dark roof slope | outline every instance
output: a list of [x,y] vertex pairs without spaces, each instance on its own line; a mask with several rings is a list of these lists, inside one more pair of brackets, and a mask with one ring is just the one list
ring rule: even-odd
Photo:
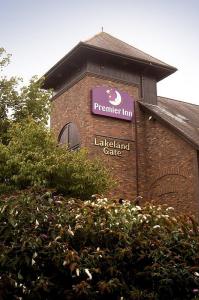
[[135,58],[141,61],[144,61],[156,64],[161,65],[167,68],[172,68],[176,70],[175,68],[165,63],[134,47],[116,38],[105,32],[99,32],[101,33],[97,34],[90,39],[84,42],[85,43],[92,46],[102,48],[100,49],[105,49],[113,52],[128,56],[134,58]]
[[158,97],[158,103],[159,104],[155,105],[144,103],[140,101],[140,105],[144,108],[156,118],[165,122],[172,127],[185,139],[192,144],[195,148],[199,149],[199,105],[197,105],[162,97]]

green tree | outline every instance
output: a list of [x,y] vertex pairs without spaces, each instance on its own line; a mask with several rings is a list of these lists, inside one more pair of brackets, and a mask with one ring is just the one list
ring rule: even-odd
[[50,101],[51,91],[46,91],[41,88],[42,86],[43,79],[38,79],[35,75],[29,82],[28,86],[22,86],[23,81],[19,78],[14,77],[8,78],[3,74],[4,69],[10,62],[10,55],[5,52],[4,48],[0,48],[0,139],[3,144],[8,144],[9,141],[7,133],[10,126],[13,122],[19,122],[31,116],[36,122],[41,122],[47,124],[49,116],[50,106]]
[[23,121],[17,123],[13,123],[10,127],[7,134],[9,141],[8,145],[0,144],[0,190],[4,191],[11,188],[22,189],[29,187],[38,187],[36,188],[46,187],[53,188],[67,195],[79,197],[83,199],[91,196],[92,194],[105,192],[112,184],[109,174],[105,167],[97,159],[89,160],[87,151],[84,148],[79,151],[67,151],[65,147],[57,146],[57,143],[50,131],[42,122],[38,124],[31,116]]
[[3,143],[7,143],[7,131],[9,127],[11,120],[10,122],[9,114],[12,108],[15,106],[16,100],[18,98],[18,94],[17,89],[16,91],[18,81],[17,78],[11,77],[9,80],[6,76],[2,75],[2,73],[7,64],[9,64],[10,60],[10,55],[8,55],[4,49],[5,48],[0,48],[0,138]]
[[105,192],[111,184],[110,176],[104,167],[96,160],[89,161],[87,152],[83,150],[76,152],[68,151],[61,146],[57,147],[57,142],[46,125],[49,118],[51,92],[41,89],[43,80],[36,77],[32,78],[27,86],[21,86],[22,80],[14,77],[8,78],[2,75],[3,70],[10,61],[10,57],[3,48],[0,48],[0,112],[1,116],[0,121],[0,191],[1,193],[11,189],[21,189],[29,187],[47,187],[54,188],[65,194],[70,195],[77,196],[83,199],[88,197],[94,193],[98,193]]

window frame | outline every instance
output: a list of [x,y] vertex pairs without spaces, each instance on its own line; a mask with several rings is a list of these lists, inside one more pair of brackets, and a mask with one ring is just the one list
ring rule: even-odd
[[[62,128],[59,134],[58,139],[58,143],[62,145],[67,145],[69,151],[70,150],[78,150],[80,147],[80,135],[79,130],[76,124],[77,123],[71,122],[69,122],[65,124]],[[70,132],[73,131],[75,127],[75,133],[76,131],[78,143],[74,144],[75,145],[70,146],[70,134],[74,134]],[[68,127],[67,136],[67,142],[62,142],[61,144],[61,138],[63,134]],[[74,126],[73,129],[70,131],[70,128],[73,128],[71,127]],[[71,126],[69,125],[73,125]]]

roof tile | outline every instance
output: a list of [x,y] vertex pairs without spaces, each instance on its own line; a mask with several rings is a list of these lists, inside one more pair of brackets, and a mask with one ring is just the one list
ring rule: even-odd
[[157,59],[150,55],[126,43],[120,40],[105,32],[99,32],[101,33],[97,34],[90,39],[84,42],[85,44],[114,52],[119,53],[123,55],[129,56],[136,59],[153,63],[167,67],[167,68],[172,66],[165,63],[158,59]]

